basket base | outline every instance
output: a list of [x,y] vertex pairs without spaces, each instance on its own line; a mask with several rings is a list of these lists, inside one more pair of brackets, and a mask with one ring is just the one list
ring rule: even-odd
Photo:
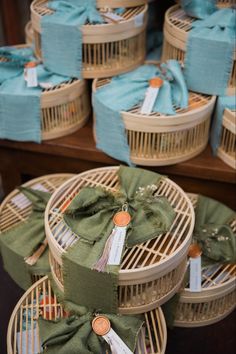
[[234,158],[230,156],[220,148],[219,148],[217,152],[217,156],[224,162],[231,167],[236,170],[236,158]]

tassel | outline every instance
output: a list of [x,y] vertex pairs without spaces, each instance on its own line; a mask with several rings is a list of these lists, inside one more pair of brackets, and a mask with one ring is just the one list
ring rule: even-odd
[[42,242],[38,248],[31,256],[23,258],[28,265],[33,266],[38,260],[44,252],[47,247],[48,243],[46,237],[43,242]]
[[100,272],[104,272],[108,261],[111,248],[113,239],[115,234],[116,228],[113,228],[113,229],[106,242],[105,245],[102,255],[99,259],[95,264],[92,269]]

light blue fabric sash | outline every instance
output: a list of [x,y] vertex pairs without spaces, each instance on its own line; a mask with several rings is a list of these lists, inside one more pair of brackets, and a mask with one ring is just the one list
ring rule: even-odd
[[82,64],[82,35],[81,26],[88,22],[92,24],[100,23],[104,22],[100,14],[96,9],[96,0],[77,0],[62,1],[58,0],[56,1],[51,1],[47,4],[50,9],[54,10],[53,14],[43,16],[41,21],[42,33],[42,51],[45,67],[51,71],[63,75],[67,75],[73,77],[81,78]]
[[220,96],[222,97],[218,97],[218,99],[214,116],[212,124],[210,139],[211,146],[213,151],[214,156],[215,155],[217,154],[217,150],[220,144],[222,128],[222,123],[223,115],[225,108],[231,109],[232,110],[236,110],[236,100],[235,96]]
[[225,95],[233,66],[233,62],[235,46],[236,26],[236,11],[232,9],[228,8],[216,11],[206,19],[197,21],[193,23],[193,28],[188,35],[187,48],[185,60],[185,76],[188,88],[193,91],[213,95]]
[[[5,47],[0,50],[0,56],[3,55],[9,59],[9,62],[0,63],[0,77],[2,78],[0,86],[0,138],[21,141],[28,141],[41,142],[41,110],[40,99],[42,90],[39,86],[33,88],[27,87],[23,73],[25,63],[35,59],[31,49],[10,49],[8,52]],[[38,65],[37,70],[38,82],[49,82],[55,85],[59,84],[64,81],[68,81],[69,77],[58,76],[47,71],[42,65]]]
[[188,92],[179,63],[175,60],[169,60],[166,64],[162,64],[160,68],[154,65],[144,65],[133,71],[113,78],[110,83],[98,89],[93,95],[93,106],[96,118],[96,127],[97,147],[109,155],[130,165],[131,165],[130,155],[130,151],[127,140],[124,123],[120,112],[129,110],[137,104],[142,103],[151,78],[158,76],[162,78],[164,82],[157,97],[153,111],[169,115],[175,115],[175,110],[173,106],[180,108],[184,108],[188,107]]
[[216,0],[181,0],[181,6],[184,10],[189,16],[194,17],[201,19],[203,19],[210,15],[217,10],[216,4]]

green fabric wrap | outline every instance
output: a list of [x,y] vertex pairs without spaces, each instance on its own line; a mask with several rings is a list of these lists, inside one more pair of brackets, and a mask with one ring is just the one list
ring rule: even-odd
[[[70,303],[65,303],[66,310],[70,312],[70,317],[66,318],[62,318],[56,321],[45,320],[41,318],[38,320],[40,333],[40,338],[44,349],[43,353],[52,354],[98,354],[105,353],[105,349],[109,349],[108,345],[102,337],[97,335],[93,332],[91,323],[94,317],[93,313],[88,311],[85,307],[80,306]],[[144,322],[137,317],[125,316],[110,314],[103,314],[111,321],[111,327],[120,337],[132,351],[136,350],[135,349],[138,334]]]
[[154,195],[158,185],[163,177],[159,174],[136,168],[131,168],[121,166],[118,172],[119,183],[120,187],[119,191],[113,194],[99,187],[94,188],[90,187],[83,188],[70,204],[64,215],[64,219],[66,223],[79,238],[77,243],[66,251],[63,256],[63,266],[65,293],[65,299],[83,305],[89,308],[95,308],[107,313],[116,313],[118,304],[117,301],[117,290],[119,266],[106,266],[105,272],[99,272],[92,269],[94,265],[102,255],[105,244],[114,226],[112,219],[115,213],[121,210],[124,203],[128,203],[128,211],[131,216],[131,222],[127,229],[126,238],[126,247],[131,247],[156,237],[169,229],[175,216],[175,212],[166,198],[161,196],[155,197]]
[[199,196],[195,213],[196,217],[193,237],[193,241],[197,242],[201,246],[203,254],[202,257],[202,266],[205,266],[216,263],[232,263],[236,261],[236,236],[230,227],[229,224],[236,216],[235,212],[226,206],[213,199],[201,196]]
[[35,265],[31,266],[25,263],[24,258],[30,256],[38,247],[45,238],[44,223],[44,212],[48,201],[50,197],[50,193],[48,193],[24,187],[19,187],[19,189],[32,203],[32,211],[26,221],[19,224],[13,228],[5,232],[1,233],[0,242],[1,252],[5,269],[16,283],[22,288],[26,290],[32,284],[31,275],[46,275],[50,270],[48,259],[48,249],[44,252]]

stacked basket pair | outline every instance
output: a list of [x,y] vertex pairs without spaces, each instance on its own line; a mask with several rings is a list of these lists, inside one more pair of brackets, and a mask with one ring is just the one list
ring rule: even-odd
[[[173,182],[166,177],[162,177],[155,191],[155,198],[160,199],[165,198],[174,210],[174,217],[168,230],[145,242],[127,249],[124,252],[118,276],[118,310],[122,317],[133,315],[142,314],[145,324],[139,335],[135,353],[142,354],[164,354],[166,344],[166,328],[164,318],[161,310],[158,306],[164,303],[177,292],[181,285],[186,267],[188,250],[191,240],[194,222],[194,216],[192,204],[186,194]],[[63,217],[72,200],[80,195],[85,187],[103,189],[116,195],[120,188],[118,176],[119,172],[119,167],[108,167],[85,172],[71,178],[55,191],[50,199],[45,212],[45,223],[47,240],[49,245],[50,261],[53,283],[47,278],[41,279],[29,289],[19,302],[12,315],[9,326],[8,337],[8,353],[31,352],[39,353],[41,346],[39,331],[37,321],[39,317],[48,320],[57,320],[68,315],[60,301],[64,293],[64,261],[66,254],[77,244],[77,237],[70,227],[66,224]],[[9,214],[13,206],[8,201],[4,204],[8,206],[8,215],[4,212],[3,224],[12,218],[13,214]]]

